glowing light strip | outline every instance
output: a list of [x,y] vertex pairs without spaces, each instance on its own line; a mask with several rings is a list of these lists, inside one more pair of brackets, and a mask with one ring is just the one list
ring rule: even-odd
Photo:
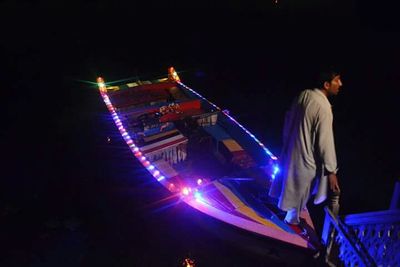
[[161,174],[161,172],[153,165],[147,159],[142,153],[139,148],[133,141],[126,130],[121,121],[117,113],[108,96],[107,91],[106,85],[102,77],[97,78],[97,83],[102,97],[120,133],[131,150],[135,156],[147,170],[151,173],[153,177],[157,179],[159,182],[165,179],[165,176]]
[[[177,81],[177,83],[186,89],[190,91],[199,97],[207,102],[218,110],[222,111],[223,114],[224,114],[231,120],[235,123],[243,130],[253,139],[257,142],[271,159],[275,160],[279,159],[271,153],[268,148],[266,148],[264,144],[260,141],[248,130],[231,116],[225,111],[223,111],[220,108],[213,103],[211,102],[201,95],[194,90],[179,81]],[[275,171],[274,174],[276,174]]]

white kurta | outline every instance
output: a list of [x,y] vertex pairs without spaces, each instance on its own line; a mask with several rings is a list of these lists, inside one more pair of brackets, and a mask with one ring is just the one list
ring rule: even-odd
[[300,211],[305,208],[309,197],[312,184],[315,194],[314,203],[318,204],[326,200],[328,185],[327,177],[324,173],[324,169],[330,172],[336,172],[337,168],[337,164],[333,133],[333,116],[330,103],[325,95],[318,89],[307,89],[300,93],[299,97],[295,100],[286,115],[283,133],[283,150],[280,158],[281,170],[281,174],[277,176],[273,182],[269,193],[273,197],[279,198],[278,205],[280,209],[287,211],[294,208]]

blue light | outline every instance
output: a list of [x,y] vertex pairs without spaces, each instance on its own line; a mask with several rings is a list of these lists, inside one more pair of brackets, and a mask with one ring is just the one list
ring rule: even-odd
[[146,169],[150,170],[154,170],[152,169],[156,168],[152,165],[151,165]]
[[276,173],[277,175],[280,171],[279,165],[278,164],[274,164],[273,167],[273,172],[271,176],[273,180],[276,176]]
[[196,200],[196,201],[200,202],[204,202],[204,200],[200,191],[196,191],[194,194],[194,196]]

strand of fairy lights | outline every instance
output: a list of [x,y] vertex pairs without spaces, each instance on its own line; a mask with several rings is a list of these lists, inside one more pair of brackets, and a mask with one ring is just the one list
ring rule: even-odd
[[103,79],[99,77],[97,81],[99,87],[100,93],[119,131],[122,136],[134,155],[141,163],[159,182],[165,179],[165,176],[161,174],[161,172],[155,168],[155,166],[150,163],[133,141],[126,130],[121,121],[117,113],[108,96],[106,86]]
[[[270,158],[274,160],[277,160],[277,157],[272,154],[264,144],[260,141],[248,130],[236,120],[225,111],[220,111],[224,114],[235,123],[242,129],[259,144]],[[178,81],[177,83],[182,86],[186,89],[190,91],[207,102],[215,108],[219,110],[221,110],[221,108],[220,108],[195,91],[181,82]]]
[[[102,78],[98,78],[97,80],[100,92],[101,95],[114,121],[125,141],[128,145],[135,156],[141,163],[153,176],[159,182],[163,181],[166,177],[153,165],[147,159],[142,153],[139,148],[133,141],[124,127],[119,117],[108,96],[106,86]],[[189,187],[183,187],[181,191],[181,196],[188,196],[192,193],[197,202],[201,203],[205,202],[200,191],[199,191],[197,187],[193,189]],[[168,187],[170,191],[174,191],[175,185],[170,183]],[[197,182],[198,187],[202,186],[201,185],[202,181],[200,178]]]

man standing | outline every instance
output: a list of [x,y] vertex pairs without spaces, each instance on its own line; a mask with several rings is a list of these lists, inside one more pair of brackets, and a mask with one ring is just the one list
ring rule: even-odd
[[[337,95],[342,84],[340,76],[336,71],[327,71],[321,73],[319,77],[319,88],[303,90],[294,101],[289,111],[287,112],[283,131],[283,147],[280,159],[281,167],[281,173],[273,182],[269,193],[271,197],[279,198],[278,206],[281,210],[286,211],[285,222],[291,225],[299,225],[300,221],[300,212],[306,207],[310,194],[316,194],[314,200],[314,204],[319,204],[326,200],[328,194],[338,197],[340,190],[336,174],[337,170],[337,164],[333,131],[333,116],[330,103],[327,97]],[[331,207],[336,212],[337,214],[338,207]]]

